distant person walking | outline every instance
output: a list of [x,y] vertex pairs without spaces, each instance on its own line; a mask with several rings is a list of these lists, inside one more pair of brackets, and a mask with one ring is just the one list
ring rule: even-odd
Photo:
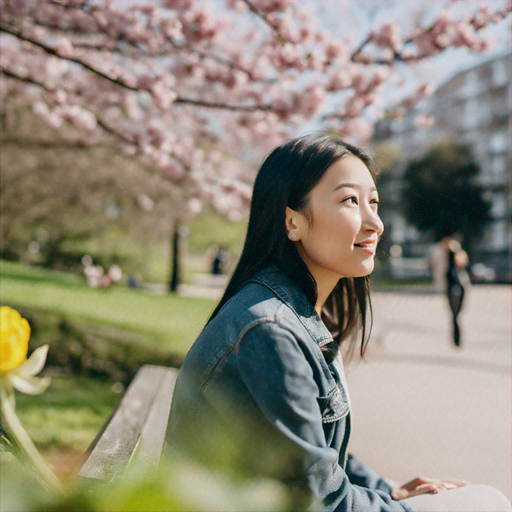
[[459,242],[450,237],[445,237],[440,243],[445,248],[446,260],[446,292],[452,316],[453,328],[453,340],[456,347],[461,347],[461,334],[458,319],[460,313],[463,305],[465,293],[465,286],[470,282],[466,270],[468,263],[468,258],[467,254],[462,248]]
[[219,275],[224,273],[225,269],[225,265],[227,257],[227,254],[223,247],[224,246],[217,246],[215,251],[215,255],[212,261],[212,266],[211,271],[213,275]]

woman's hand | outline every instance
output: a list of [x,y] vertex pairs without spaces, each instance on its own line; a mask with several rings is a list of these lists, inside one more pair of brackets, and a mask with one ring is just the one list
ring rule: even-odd
[[402,485],[398,484],[393,486],[392,494],[392,498],[396,500],[400,500],[427,493],[437,493],[441,491],[462,487],[469,484],[469,482],[463,480],[447,478],[448,479],[437,479],[421,477],[418,477]]

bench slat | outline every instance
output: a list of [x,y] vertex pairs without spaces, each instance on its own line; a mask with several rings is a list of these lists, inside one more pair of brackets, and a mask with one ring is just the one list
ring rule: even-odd
[[151,408],[141,434],[138,445],[134,454],[132,467],[139,471],[143,472],[152,467],[157,468],[159,463],[161,455],[163,451],[173,392],[176,380],[178,374],[178,370],[173,368],[166,368],[166,371],[161,381]]
[[[170,368],[148,365],[144,365],[138,372],[126,392],[105,428],[92,445],[92,449],[79,474],[83,478],[106,480],[110,480],[121,475],[129,462],[139,441],[140,435],[144,429],[155,401],[161,403],[164,399],[159,391],[169,374],[173,375],[177,371]],[[143,454],[151,436],[152,429],[148,427],[148,433],[143,439],[149,438],[142,444]],[[168,398],[170,407],[172,392],[171,387],[171,394]],[[154,412],[151,418],[159,417]],[[166,428],[167,422],[167,417],[164,423]]]

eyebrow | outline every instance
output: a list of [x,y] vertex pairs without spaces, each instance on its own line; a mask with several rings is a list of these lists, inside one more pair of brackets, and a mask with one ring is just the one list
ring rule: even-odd
[[[333,192],[334,192],[342,188],[353,188],[357,190],[358,190],[362,187],[359,184],[346,182],[347,183],[342,183],[336,186],[333,190]],[[377,188],[374,186],[370,188],[370,192],[377,191]]]

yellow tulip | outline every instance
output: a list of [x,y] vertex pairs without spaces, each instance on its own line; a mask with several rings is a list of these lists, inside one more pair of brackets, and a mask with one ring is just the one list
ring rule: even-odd
[[11,391],[15,389],[26,394],[38,394],[43,392],[50,383],[49,377],[39,378],[35,377],[43,368],[46,361],[49,345],[43,345],[32,352],[31,356],[27,360],[28,346],[31,331],[28,321],[19,314],[19,312],[8,306],[0,306],[0,386],[11,401],[15,398]]
[[45,462],[39,453],[17,417],[15,410],[15,402],[14,389],[29,394],[38,394],[43,392],[50,383],[49,377],[40,378],[35,377],[43,368],[46,361],[49,346],[45,345],[35,349],[27,360],[28,346],[31,331],[29,324],[16,310],[7,306],[0,306],[0,406],[2,426],[5,425],[7,434],[13,438],[17,447],[32,464],[33,468],[50,489],[57,491],[62,489],[61,483]]
[[7,306],[0,306],[0,373],[7,373],[21,366],[27,357],[30,334],[30,327],[28,321],[24,318],[15,310]]

